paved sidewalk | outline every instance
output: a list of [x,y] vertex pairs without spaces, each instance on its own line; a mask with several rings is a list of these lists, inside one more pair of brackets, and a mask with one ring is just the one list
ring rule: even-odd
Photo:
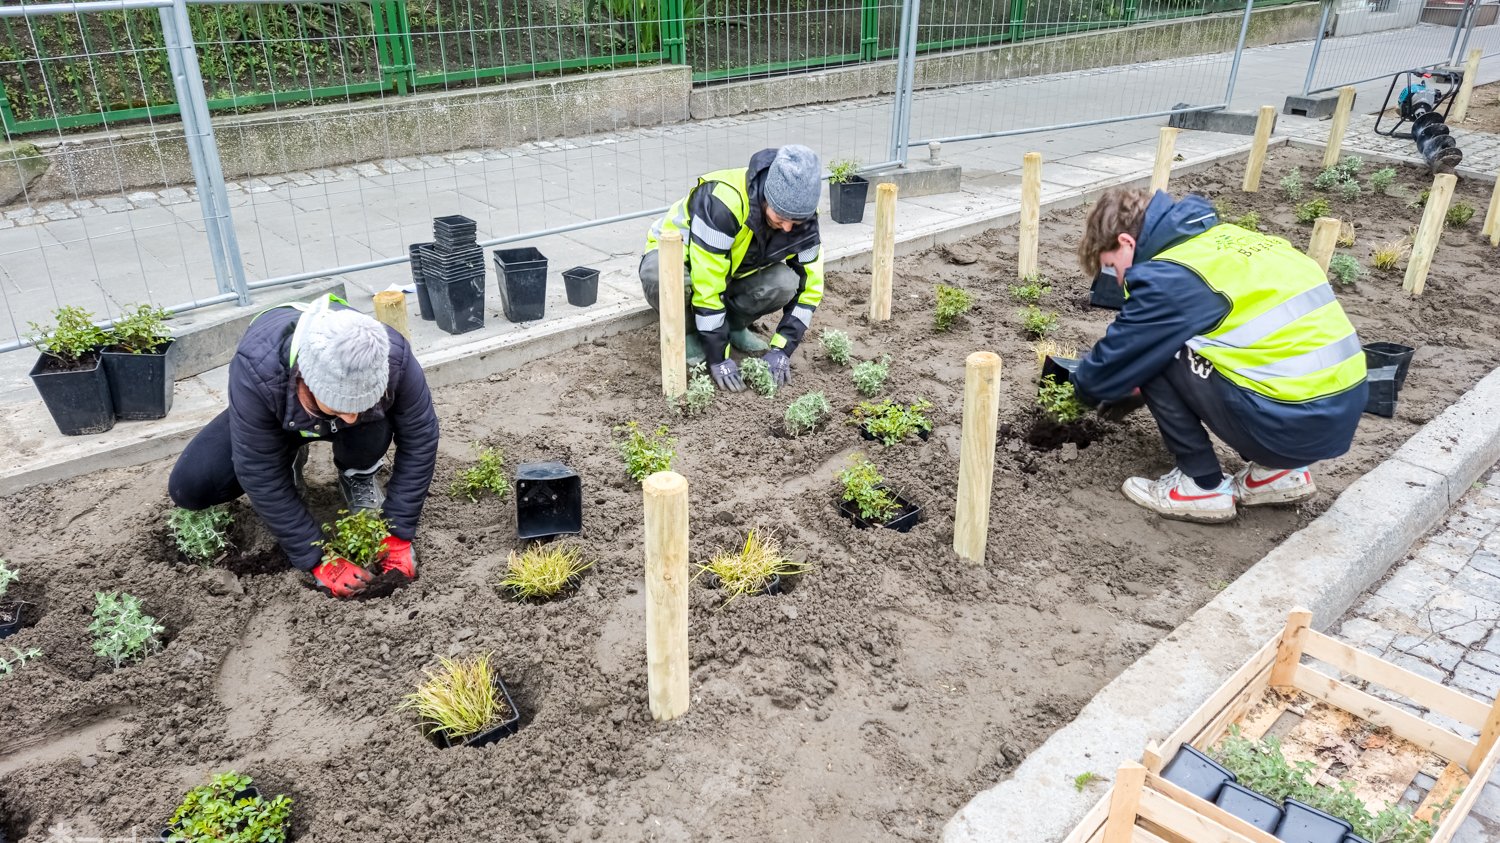
[[[1417,152],[1414,141],[1409,138],[1392,137],[1375,132],[1376,115],[1362,114],[1351,118],[1343,146],[1346,151],[1353,154],[1372,153],[1384,157],[1395,158],[1417,166],[1425,166],[1425,162]],[[1450,127],[1452,135],[1464,154],[1458,172],[1461,177],[1475,177],[1492,182],[1500,165],[1500,135],[1456,127]],[[1327,144],[1330,124],[1326,121],[1295,121],[1288,123],[1284,133],[1296,139],[1322,144]],[[1394,122],[1386,118],[1381,129],[1388,131]],[[1371,108],[1379,108],[1380,101],[1371,104]]]
[[[1393,567],[1385,579],[1367,592],[1329,633],[1335,637],[1431,679],[1490,702],[1500,690],[1500,471],[1495,471],[1464,496],[1441,527],[1413,547],[1407,560]],[[1490,781],[1455,839],[1455,843],[1492,843],[1500,838],[1500,782]],[[1454,729],[1470,740],[1478,733],[1438,713],[1426,711],[1379,689],[1371,692],[1441,727]],[[1424,792],[1433,781],[1418,781]]]

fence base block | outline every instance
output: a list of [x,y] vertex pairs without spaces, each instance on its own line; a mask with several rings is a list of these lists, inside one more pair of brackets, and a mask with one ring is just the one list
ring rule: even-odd
[[1338,99],[1338,91],[1308,96],[1291,95],[1286,98],[1283,110],[1283,114],[1320,119],[1326,119],[1331,117],[1336,108]]
[[[1258,112],[1230,111],[1197,111],[1176,113],[1169,117],[1168,126],[1185,129],[1251,136],[1255,133],[1258,121]],[[1173,108],[1186,108],[1188,104],[1179,104]],[[1273,134],[1275,125],[1273,120],[1272,127]]]
[[[958,164],[946,163],[932,164],[925,160],[915,160],[918,150],[912,149],[913,159],[906,166],[864,174],[872,186],[887,183],[896,184],[902,199],[914,197],[958,192],[961,188],[962,169]],[[867,192],[867,202],[873,202],[877,193],[873,188]],[[926,154],[924,149],[920,154]]]

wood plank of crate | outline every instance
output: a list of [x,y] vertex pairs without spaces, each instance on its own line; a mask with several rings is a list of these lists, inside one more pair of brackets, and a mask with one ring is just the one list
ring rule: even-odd
[[1354,782],[1354,792],[1375,814],[1389,805],[1399,802],[1422,766],[1424,757],[1431,757],[1426,753],[1419,753],[1400,741],[1388,738],[1382,745],[1365,748],[1354,765],[1337,778]]
[[1415,819],[1430,821],[1434,812],[1439,810],[1459,788],[1467,788],[1470,781],[1468,774],[1456,763],[1449,762],[1417,810],[1413,812]]
[[1483,729],[1491,708],[1483,702],[1315,631],[1308,631],[1302,650],[1306,655],[1327,663],[1343,671],[1405,696],[1420,706],[1442,713],[1476,729]]
[[1198,736],[1219,720],[1222,714],[1242,702],[1252,703],[1265,686],[1263,674],[1269,675],[1268,669],[1276,655],[1278,640],[1272,639],[1258,651],[1167,738],[1154,749],[1148,749],[1143,762],[1151,772],[1158,773],[1184,743],[1198,744]]
[[1147,776],[1146,787],[1165,795],[1173,801],[1202,815],[1229,830],[1240,834],[1253,843],[1279,843],[1274,836],[1251,825],[1244,820],[1226,811],[1215,804],[1202,799],[1171,782],[1156,775],[1152,774]]
[[1110,791],[1106,793],[1074,828],[1072,832],[1064,839],[1063,843],[1097,843],[1102,837],[1103,828],[1109,812],[1109,807],[1113,790],[1111,786]]
[[1496,742],[1491,748],[1472,776],[1470,785],[1465,790],[1451,811],[1443,817],[1439,830],[1429,843],[1450,843],[1493,773],[1500,760],[1500,742]]
[[1291,685],[1294,673],[1300,661],[1304,641],[1308,632],[1312,616],[1309,610],[1298,608],[1291,611],[1280,638],[1279,646],[1269,682],[1274,687],[1283,687]]
[[1293,675],[1293,686],[1313,697],[1338,707],[1358,717],[1389,729],[1420,747],[1428,749],[1447,759],[1467,759],[1475,744],[1445,729],[1438,727],[1340,681],[1322,675],[1306,666],[1298,665]]
[[1146,768],[1132,761],[1126,761],[1118,768],[1110,796],[1109,813],[1104,826],[1102,843],[1131,843],[1141,800],[1144,784],[1149,772]]
[[1322,778],[1336,761],[1349,761],[1353,759],[1338,757],[1324,748],[1348,746],[1348,742],[1343,736],[1358,731],[1358,722],[1352,714],[1339,708],[1325,704],[1315,704],[1281,740],[1282,752],[1287,761],[1294,766],[1304,761],[1311,767],[1304,777],[1311,783],[1330,784]]
[[1264,843],[1268,839],[1275,843],[1275,838],[1264,837],[1254,838],[1230,829],[1200,813],[1173,800],[1161,792],[1148,788],[1142,792],[1138,810],[1141,818],[1158,825],[1170,832],[1194,843]]

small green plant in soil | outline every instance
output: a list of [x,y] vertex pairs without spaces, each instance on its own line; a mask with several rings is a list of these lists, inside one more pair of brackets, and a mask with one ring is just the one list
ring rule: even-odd
[[1018,283],[1010,285],[1009,290],[1012,296],[1023,304],[1036,305],[1051,289],[1050,285],[1044,276],[1038,273],[1027,276]]
[[483,732],[509,718],[510,713],[497,687],[489,653],[483,653],[468,659],[440,658],[440,669],[427,671],[426,678],[413,693],[407,696],[399,708],[415,710],[426,732],[442,734],[453,744]]
[[1074,386],[1071,382],[1058,383],[1053,375],[1048,375],[1040,385],[1036,402],[1050,419],[1061,426],[1081,420],[1086,414],[1089,408],[1076,398]]
[[1309,225],[1317,219],[1328,215],[1330,211],[1330,204],[1322,197],[1317,197],[1306,202],[1298,204],[1293,211],[1298,222]]
[[836,329],[823,329],[820,334],[820,344],[828,358],[837,365],[848,365],[852,348],[852,343],[847,333]]
[[1058,325],[1058,314],[1049,312],[1044,312],[1033,304],[1021,312],[1022,327],[1025,334],[1035,339],[1041,339],[1054,331]]
[[1369,178],[1369,185],[1372,192],[1378,194],[1383,194],[1387,193],[1395,181],[1396,175],[1395,168],[1386,167],[1374,171]]
[[137,354],[155,351],[160,346],[172,337],[166,328],[165,321],[170,315],[166,309],[145,304],[140,304],[133,310],[127,311],[114,321],[111,337],[113,343],[119,350]]
[[866,361],[856,364],[852,370],[852,378],[857,390],[864,396],[873,397],[881,390],[889,374],[889,356],[885,355],[878,361]]
[[558,542],[546,544],[535,543],[519,553],[512,551],[509,556],[506,575],[499,583],[501,589],[520,599],[547,599],[555,596],[566,588],[585,570],[594,563],[583,561],[581,549],[575,545]]
[[955,320],[969,312],[973,304],[971,295],[965,290],[961,288],[939,283],[936,287],[936,302],[935,319],[936,331],[943,332],[950,330]]
[[160,635],[166,630],[154,617],[143,613],[139,598],[124,592],[96,592],[96,605],[89,631],[94,636],[93,650],[98,656],[109,659],[117,669],[127,663],[138,661],[161,649]]
[[390,535],[389,524],[377,512],[370,510],[360,510],[351,514],[346,510],[340,510],[338,519],[322,527],[325,538],[313,543],[323,550],[323,564],[330,563],[340,558],[367,570],[374,566],[384,541]]
[[1467,203],[1459,201],[1452,204],[1446,212],[1445,223],[1446,227],[1464,227],[1471,221],[1475,214],[1475,208]]
[[924,398],[911,405],[905,406],[888,399],[880,402],[861,402],[852,412],[852,422],[864,428],[868,433],[887,446],[898,444],[909,436],[932,430],[932,424],[926,413],[931,410],[932,404]]
[[799,397],[790,403],[783,415],[783,422],[786,433],[795,438],[810,432],[819,426],[831,414],[832,408],[823,392],[812,392]]
[[42,326],[34,322],[29,323],[34,344],[39,351],[56,359],[60,365],[66,368],[77,368],[82,358],[108,342],[108,334],[94,324],[94,315],[80,307],[64,306],[54,312],[55,325]]
[[7,677],[18,671],[28,663],[39,659],[44,654],[41,650],[35,647],[24,649],[10,647],[11,654],[9,658],[0,655],[0,680]]
[[1376,270],[1387,272],[1396,270],[1401,262],[1410,256],[1411,245],[1405,238],[1395,240],[1380,244],[1372,251],[1372,262]]
[[1431,191],[1430,188],[1423,188],[1416,198],[1409,203],[1410,207],[1424,208],[1430,196]]
[[1073,780],[1073,786],[1077,792],[1083,792],[1087,786],[1101,778],[1098,774],[1091,771],[1086,771],[1075,776]]
[[19,574],[17,569],[10,567],[9,563],[4,559],[0,557],[0,600],[3,600],[11,584],[19,579]]
[[1249,211],[1236,218],[1227,220],[1231,224],[1252,231],[1257,232],[1261,231],[1259,214],[1254,211]]
[[198,510],[175,508],[169,516],[169,526],[178,550],[189,559],[201,564],[207,564],[230,546],[226,533],[234,518],[226,506],[220,505]]
[[707,563],[699,565],[699,575],[708,574],[718,579],[719,588],[726,594],[723,606],[741,597],[763,591],[775,577],[784,577],[805,573],[807,564],[793,561],[784,556],[776,539],[772,536],[759,536],[753,529],[748,532],[743,546],[737,551],[719,550]]
[[623,431],[626,435],[625,441],[617,443],[617,447],[624,460],[628,475],[638,482],[655,473],[670,470],[675,453],[676,440],[668,436],[669,431],[667,425],[660,425],[650,434],[643,433],[635,420],[615,429],[617,433]]
[[1304,194],[1304,185],[1300,168],[1296,168],[1281,179],[1279,185],[1285,196],[1293,202],[1300,200]]
[[716,387],[708,372],[706,363],[700,363],[691,370],[687,391],[675,401],[675,408],[681,415],[689,417],[703,413],[712,405],[716,392]]
[[1352,286],[1362,277],[1369,273],[1353,256],[1343,253],[1338,253],[1330,257],[1328,272],[1341,286]]
[[1356,178],[1362,170],[1365,162],[1360,156],[1350,154],[1343,157],[1339,162],[1337,166],[1346,179]]
[[1277,802],[1291,798],[1348,821],[1355,833],[1369,840],[1385,843],[1426,843],[1434,832],[1441,813],[1447,811],[1451,800],[1434,813],[1431,822],[1415,819],[1407,809],[1394,803],[1373,814],[1355,792],[1353,782],[1341,782],[1337,788],[1314,784],[1308,778],[1316,775],[1316,766],[1312,761],[1288,762],[1277,739],[1251,740],[1241,736],[1236,725],[1220,745],[1209,752],[1212,757],[1236,775],[1240,784]]
[[197,843],[201,841],[227,841],[231,843],[283,843],[287,839],[293,802],[289,796],[279,795],[271,799],[238,797],[252,785],[252,778],[230,771],[212,776],[208,784],[190,789],[172,816],[170,829],[165,839],[171,843]]
[[1335,190],[1345,177],[1341,168],[1336,165],[1324,169],[1316,176],[1313,182],[1313,187],[1318,190],[1325,191]]
[[840,473],[839,480],[843,484],[842,501],[854,503],[861,518],[869,522],[878,524],[885,523],[898,513],[900,506],[893,494],[881,487],[885,481],[873,463],[861,455],[856,455],[850,465]]
[[450,485],[449,494],[454,498],[465,497],[472,503],[477,503],[486,491],[492,493],[500,500],[504,500],[509,491],[509,479],[505,473],[503,450],[491,447],[480,447],[477,443],[473,443],[477,458],[476,464],[461,469]]
[[758,358],[748,358],[742,363],[740,369],[744,381],[755,393],[768,397],[774,395],[776,388],[775,381],[768,364]]
[[829,166],[830,173],[829,184],[841,184],[849,182],[858,172],[860,165],[858,159],[845,159],[832,162]]
[[1336,190],[1342,200],[1352,202],[1359,198],[1362,191],[1359,182],[1351,179],[1340,182],[1337,186]]

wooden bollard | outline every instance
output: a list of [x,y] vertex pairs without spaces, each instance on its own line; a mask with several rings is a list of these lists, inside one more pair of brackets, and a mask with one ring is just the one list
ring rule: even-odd
[[1500,173],[1497,173],[1497,178],[1493,188],[1491,198],[1482,229],[1482,235],[1488,237],[1492,246],[1500,246]]
[[411,337],[408,325],[408,316],[404,292],[387,290],[378,292],[374,296],[374,315],[377,321],[381,322],[395,329],[409,341]]
[[652,474],[643,481],[646,582],[646,600],[648,696],[650,712],[656,721],[671,720],[686,712],[689,706],[688,617],[688,485],[685,478],[673,471]]
[[1242,186],[1242,192],[1258,192],[1260,185],[1270,137],[1276,120],[1276,110],[1274,106],[1266,105],[1260,108],[1252,145]]
[[1462,122],[1466,117],[1483,52],[1480,48],[1470,50],[1465,64],[1463,81],[1455,97],[1451,111],[1448,117],[1451,125],[1456,125]]
[[1329,217],[1318,217],[1315,222],[1307,251],[1307,255],[1318,263],[1319,267],[1326,273],[1336,245],[1341,226],[1340,220]]
[[1118,769],[1111,791],[1108,815],[1105,825],[1102,843],[1130,843],[1135,839],[1135,826],[1148,769],[1134,761],[1125,761]]
[[1353,86],[1344,86],[1339,89],[1339,95],[1330,126],[1329,136],[1322,164],[1325,169],[1338,163],[1343,140],[1349,121],[1356,90]]
[[1175,141],[1180,130],[1173,127],[1160,127],[1158,143],[1154,168],[1150,186],[1151,191],[1166,190],[1169,182],[1173,163],[1175,156]]
[[1017,272],[1019,278],[1025,278],[1038,273],[1039,228],[1042,156],[1037,151],[1024,154],[1023,163]]
[[955,516],[954,549],[959,556],[979,565],[984,564],[991,501],[1002,363],[999,355],[982,350],[968,355],[966,362],[957,505]]
[[687,392],[687,378],[685,340],[684,246],[681,233],[675,230],[663,231],[659,241],[659,269],[658,304],[662,382],[663,393],[670,401]]
[[1293,685],[1296,670],[1300,663],[1307,631],[1312,618],[1311,612],[1298,608],[1290,612],[1278,644],[1277,654],[1268,681],[1272,687],[1287,687]]
[[888,321],[891,317],[895,238],[895,222],[898,193],[897,186],[891,183],[884,183],[877,186],[872,264],[872,283],[868,318],[872,321]]
[[1445,224],[1447,211],[1456,185],[1456,176],[1452,174],[1440,174],[1435,177],[1413,245],[1403,284],[1403,290],[1414,296],[1420,296],[1424,290],[1426,278]]

